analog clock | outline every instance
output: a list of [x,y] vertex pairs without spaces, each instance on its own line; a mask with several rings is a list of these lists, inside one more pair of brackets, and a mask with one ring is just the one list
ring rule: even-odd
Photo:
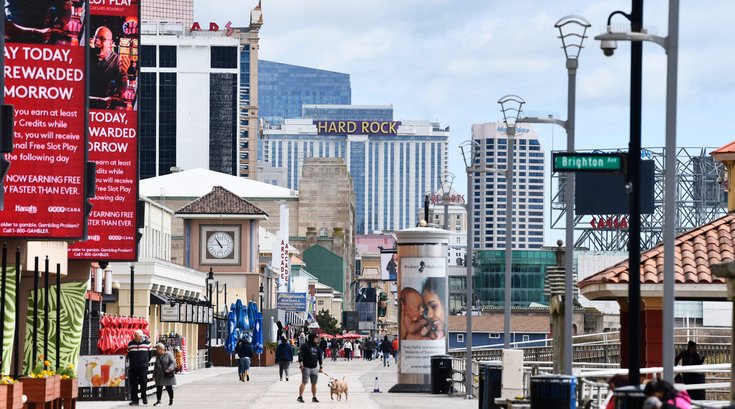
[[234,240],[232,236],[229,232],[221,232],[214,232],[207,238],[207,252],[213,257],[219,259],[227,258],[232,256],[234,249]]

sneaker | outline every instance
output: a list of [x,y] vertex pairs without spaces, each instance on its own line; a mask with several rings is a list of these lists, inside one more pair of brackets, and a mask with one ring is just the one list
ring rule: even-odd
[[248,373],[246,376],[247,381],[251,380],[250,379],[250,377]]
[[297,399],[297,402],[304,403],[303,397],[301,396],[300,395]]
[[173,404],[173,400],[172,400],[169,402],[169,406],[172,406]]
[[148,403],[147,398],[143,398],[142,401],[143,405],[147,405]]
[[129,406],[139,406],[139,402],[137,401],[131,401],[129,404]]
[[287,376],[286,379],[287,383],[289,380],[289,379]]
[[315,397],[313,397],[312,400],[312,402],[317,403],[319,402],[317,398]]
[[159,401],[158,401],[154,403],[153,406],[160,406],[162,403]]

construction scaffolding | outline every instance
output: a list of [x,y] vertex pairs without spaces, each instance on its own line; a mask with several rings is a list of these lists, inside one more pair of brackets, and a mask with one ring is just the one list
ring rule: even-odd
[[[677,194],[676,231],[677,235],[710,222],[726,214],[727,198],[725,174],[723,165],[713,159],[709,153],[717,148],[711,147],[682,148],[677,148],[676,161],[676,190]],[[625,251],[628,247],[628,238],[627,215],[576,215],[574,223],[576,248],[586,248],[597,251]],[[664,211],[664,148],[644,148],[641,153],[642,159],[654,161],[654,213],[642,215],[641,224],[641,250],[645,251],[661,243],[663,239]],[[564,230],[566,206],[564,199],[565,177],[563,173],[551,173],[551,199],[550,224],[552,229]],[[626,153],[625,149],[583,150],[577,152],[616,153]]]

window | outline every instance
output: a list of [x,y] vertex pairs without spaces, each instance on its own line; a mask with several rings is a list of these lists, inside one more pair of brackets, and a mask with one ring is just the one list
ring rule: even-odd
[[457,334],[457,342],[460,343],[464,343],[464,334]]
[[528,335],[523,335],[522,337],[522,341],[525,342],[531,341],[530,340],[530,336]]
[[500,339],[500,334],[498,333],[489,333],[489,339]]
[[146,45],[141,46],[140,59],[141,67],[156,67],[156,46]]
[[233,47],[211,46],[211,68],[237,68],[237,47]]
[[164,68],[176,68],[177,64],[177,50],[176,46],[159,46],[159,67]]

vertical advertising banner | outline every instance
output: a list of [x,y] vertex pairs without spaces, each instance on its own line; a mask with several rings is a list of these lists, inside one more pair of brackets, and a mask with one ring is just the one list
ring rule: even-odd
[[96,163],[96,196],[89,201],[93,206],[88,222],[88,240],[69,247],[69,258],[114,261],[133,261],[137,259],[137,233],[136,212],[138,193],[138,136],[139,8],[139,0],[92,0],[90,8],[91,18],[91,38],[86,47],[90,60],[89,125],[89,160]]
[[397,280],[398,272],[398,259],[396,250],[389,252],[381,252],[381,279],[387,281],[393,281]]
[[439,257],[401,257],[400,262],[401,279],[400,277],[399,318],[401,373],[430,374],[430,356],[435,355],[441,355],[446,354],[447,307],[447,289],[446,259]]
[[73,239],[84,235],[84,174],[85,170],[86,52],[84,45],[88,30],[85,26],[87,5],[85,0],[5,0],[4,94],[6,103],[15,106],[14,151],[4,155],[11,165],[4,183],[5,206],[0,215],[0,236]]
[[290,273],[289,235],[289,208],[285,203],[281,203],[279,210],[279,217],[280,229],[277,235],[277,251],[272,254],[272,263],[277,273],[277,292],[287,292],[291,291],[290,280],[291,280]]

